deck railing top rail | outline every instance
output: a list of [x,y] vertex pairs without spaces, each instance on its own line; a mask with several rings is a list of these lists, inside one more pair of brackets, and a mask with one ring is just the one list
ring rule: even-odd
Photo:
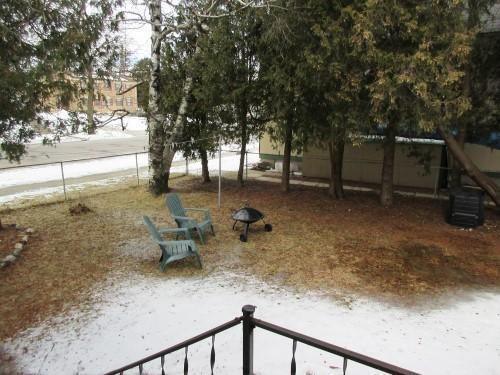
[[362,354],[349,350],[303,334],[254,318],[253,321],[255,326],[305,344],[325,351],[342,357],[344,358],[390,374],[407,375],[418,375],[418,373],[390,364]]
[[298,341],[299,342],[333,354],[344,358],[343,373],[346,375],[348,360],[382,371],[389,374],[400,375],[418,375],[418,373],[385,362],[302,334],[253,317],[255,306],[249,305],[245,305],[242,310],[243,315],[205,332],[159,352],[109,372],[104,375],[122,374],[126,371],[135,368],[139,368],[139,374],[143,374],[143,364],[161,358],[162,373],[163,375],[164,358],[166,355],[181,349],[185,349],[184,374],[187,375],[189,370],[187,351],[189,346],[212,336],[212,346],[210,360],[211,374],[214,374],[215,354],[215,346],[214,348],[215,335],[231,328],[243,322],[243,375],[253,375],[253,330],[257,327],[291,339],[293,340],[292,347],[292,355],[290,371],[292,375],[296,375],[296,365],[295,354]]
[[211,337],[241,323],[242,317],[237,317],[232,320],[222,324],[214,328],[207,331],[161,351],[139,360],[122,367],[106,373],[104,374],[107,375],[120,374],[124,372],[133,368],[138,367],[143,364],[154,360],[162,357],[166,355],[189,346],[205,339]]

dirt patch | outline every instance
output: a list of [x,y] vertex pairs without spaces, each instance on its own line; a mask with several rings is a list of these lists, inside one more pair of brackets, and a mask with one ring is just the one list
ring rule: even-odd
[[[163,197],[152,197],[143,186],[87,197],[84,204],[92,210],[84,215],[71,215],[68,208],[75,203],[57,203],[0,213],[4,222],[19,222],[37,229],[37,238],[16,265],[0,271],[0,339],[4,339],[51,315],[90,301],[103,282],[109,283],[137,272],[155,279],[197,277],[228,270],[241,274],[249,274],[272,283],[303,290],[323,291],[334,296],[358,294],[398,301],[411,301],[471,288],[498,288],[500,284],[500,218],[493,211],[487,210],[486,225],[475,230],[462,230],[445,224],[442,205],[437,201],[397,197],[394,208],[381,208],[375,195],[364,193],[350,193],[344,201],[331,200],[323,189],[296,186],[289,194],[280,193],[278,184],[250,181],[243,189],[230,180],[223,180],[222,209],[217,208],[217,182],[202,184],[193,179],[177,179],[173,184],[186,207],[205,207],[210,209],[217,235],[206,234],[206,246],[198,243],[205,267],[199,270],[192,258],[170,264],[164,274],[159,271],[160,250],[149,237],[142,223],[142,215],[148,215],[157,226],[174,226],[165,207]],[[262,211],[273,226],[273,232],[265,232],[263,223],[252,224],[247,243],[239,242],[239,230],[232,231],[231,213],[246,203]]]
[[19,233],[14,225],[9,225],[3,224],[0,230],[0,260],[11,254],[12,254],[16,243],[19,242],[18,233]]
[[69,210],[70,214],[75,215],[79,215],[91,212],[92,210],[85,205],[86,204],[79,203],[75,205],[70,207]]
[[457,255],[455,251],[451,252],[439,245],[423,243],[415,240],[401,242],[392,247],[381,247],[367,248],[365,256],[353,262],[356,274],[367,282],[374,282],[385,290],[404,296],[410,294],[429,292],[434,293],[462,286],[480,286],[495,285],[499,279],[500,260],[498,256],[491,256],[483,250],[475,250],[471,248],[468,254]]

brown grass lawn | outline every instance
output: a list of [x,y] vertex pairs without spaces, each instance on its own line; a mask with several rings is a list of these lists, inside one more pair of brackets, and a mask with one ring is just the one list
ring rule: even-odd
[[[37,232],[16,264],[0,271],[0,340],[10,337],[41,319],[75,306],[85,306],[93,292],[105,281],[112,282],[135,272],[143,273],[155,278],[165,278],[199,276],[227,270],[249,274],[269,282],[303,290],[315,290],[336,296],[356,294],[409,303],[418,299],[448,294],[455,291],[476,288],[498,288],[500,284],[500,217],[488,209],[486,226],[470,231],[452,227],[444,222],[442,202],[397,197],[395,208],[380,208],[375,195],[351,192],[345,201],[332,201],[323,189],[294,186],[289,194],[280,193],[278,184],[250,181],[246,188],[238,188],[232,181],[224,181],[222,210],[217,208],[216,183],[202,185],[192,179],[177,179],[174,184],[186,207],[209,207],[215,223],[216,237],[207,234],[207,245],[200,246],[205,268],[199,271],[191,258],[175,263],[162,274],[158,269],[159,251],[148,237],[142,222],[142,215],[147,214],[159,225],[171,224],[162,197],[152,197],[143,186],[95,195],[77,202],[57,203],[1,212],[2,222],[33,227]],[[267,222],[273,223],[273,232],[264,232],[262,222],[252,225],[248,243],[239,242],[239,232],[232,230],[231,212],[247,202],[265,213]],[[70,215],[69,208],[80,201],[93,211],[84,214]]]

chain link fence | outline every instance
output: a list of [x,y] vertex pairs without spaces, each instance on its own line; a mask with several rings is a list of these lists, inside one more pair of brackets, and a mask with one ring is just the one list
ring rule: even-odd
[[[93,194],[106,188],[122,188],[128,186],[136,186],[148,184],[149,178],[149,161],[148,152],[137,152],[104,156],[25,165],[18,165],[0,168],[0,205],[16,202],[67,200]],[[174,159],[171,169],[172,178],[189,175],[202,175],[202,159],[184,159],[181,155],[177,155]],[[239,167],[240,157],[240,150],[222,150],[221,157],[221,172],[225,178],[234,178],[235,174]],[[248,180],[248,170],[252,164],[258,162],[260,155],[256,152],[247,151],[245,155],[244,168],[244,178]],[[217,153],[209,156],[208,165],[209,172],[212,177],[219,175],[219,158]]]

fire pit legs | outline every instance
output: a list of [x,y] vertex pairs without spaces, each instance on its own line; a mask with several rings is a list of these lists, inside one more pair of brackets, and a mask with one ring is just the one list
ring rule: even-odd
[[240,233],[240,241],[245,242],[247,242],[248,235],[249,223],[245,223],[244,227],[244,231],[241,235]]

